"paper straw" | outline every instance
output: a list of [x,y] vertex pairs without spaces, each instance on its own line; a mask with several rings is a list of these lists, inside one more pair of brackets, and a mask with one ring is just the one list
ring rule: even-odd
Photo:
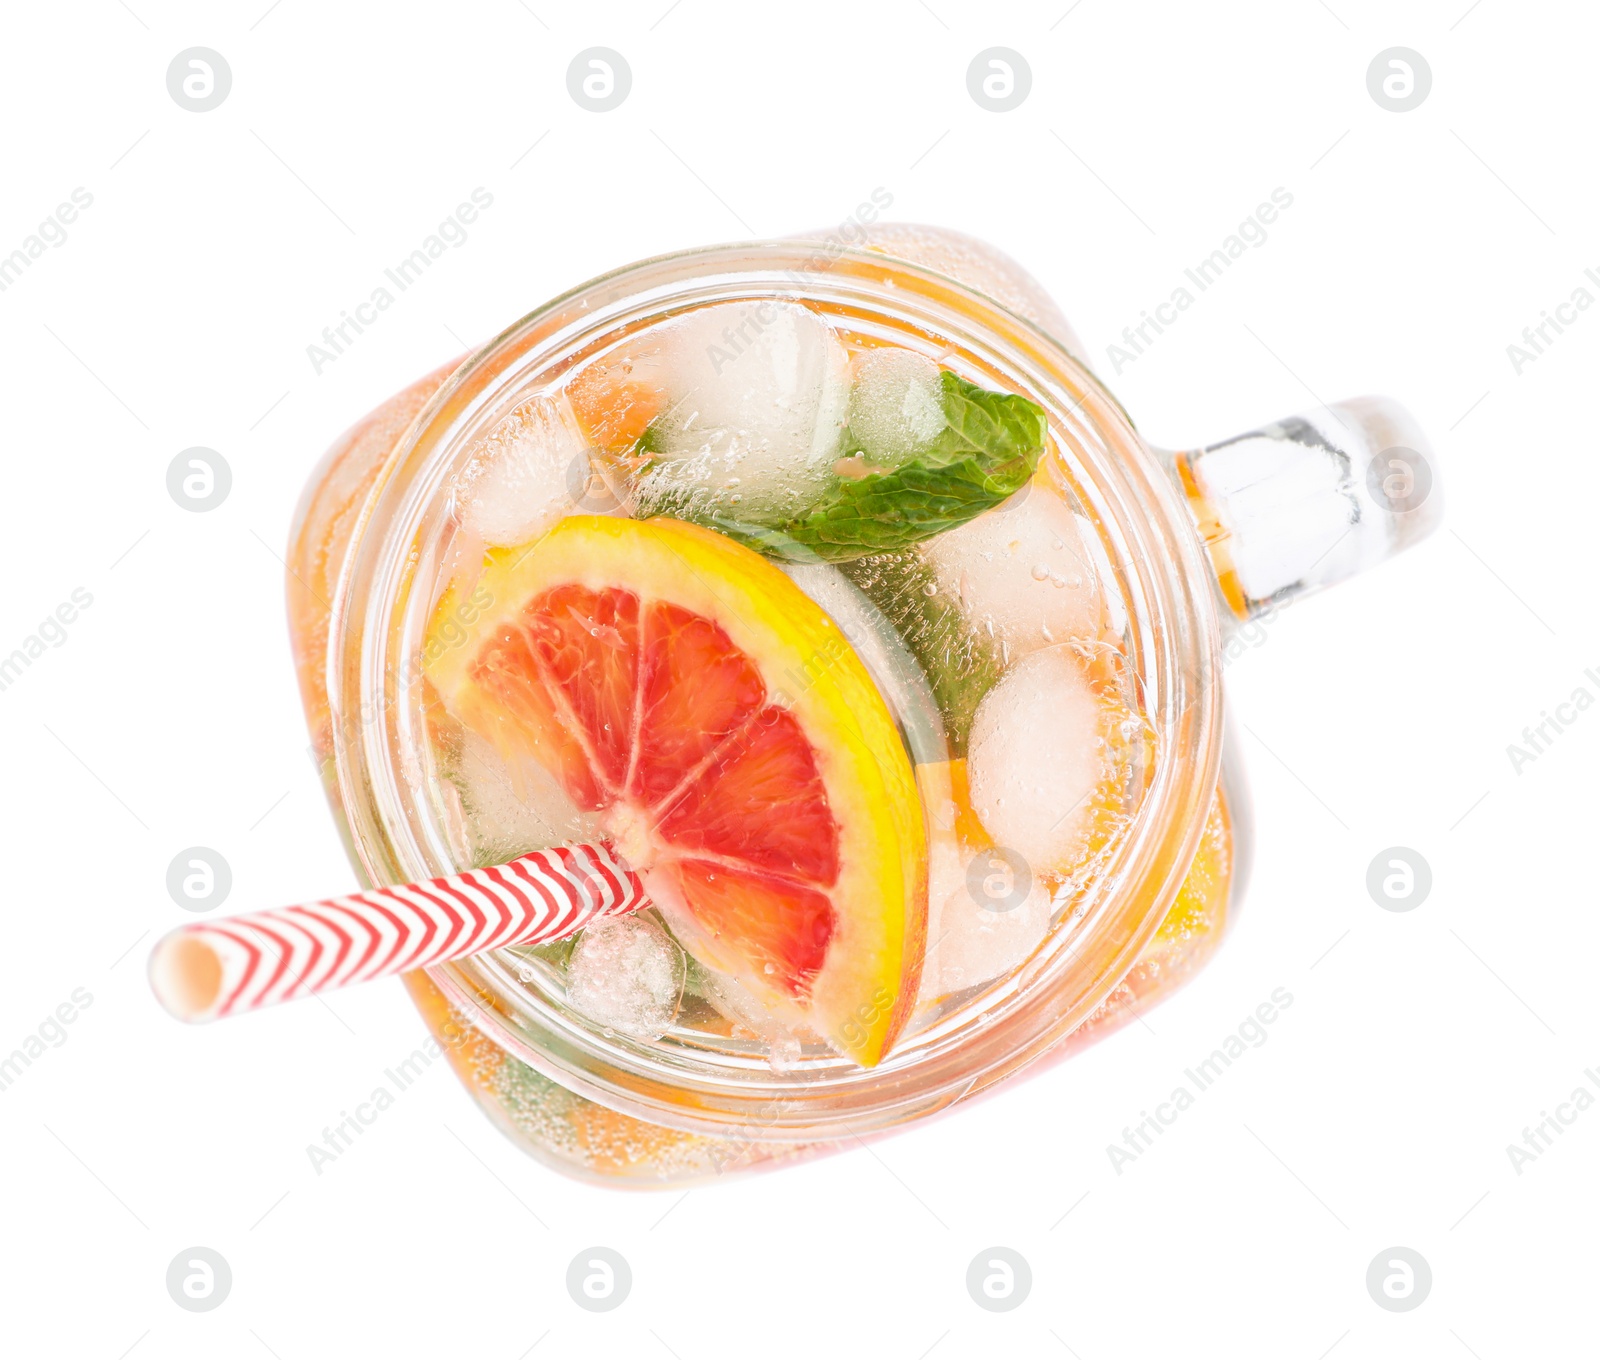
[[599,920],[625,915],[650,905],[642,883],[607,843],[563,846],[527,854],[505,864],[425,881],[185,926],[166,935],[151,951],[150,982],[163,1007],[182,1021],[201,1022],[514,945],[537,944],[566,937]]

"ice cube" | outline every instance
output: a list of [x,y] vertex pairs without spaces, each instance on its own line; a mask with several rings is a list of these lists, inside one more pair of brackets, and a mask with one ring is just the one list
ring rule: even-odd
[[685,976],[684,954],[675,942],[651,919],[636,915],[604,921],[588,927],[576,942],[567,966],[567,999],[575,1010],[603,1028],[636,1038],[657,1039],[667,1032],[677,1014]]
[[1012,657],[1075,639],[1098,637],[1102,628],[1102,606],[1074,512],[1059,491],[1043,477],[1038,477],[1001,505],[920,545],[924,556],[933,569],[938,590],[956,597],[971,625],[997,638]]
[[[1027,959],[1047,936],[1054,906],[1050,887],[1043,881],[1034,878],[1023,900],[1008,906],[1004,891],[988,902],[982,891],[975,894],[967,885],[968,862],[960,862],[959,886],[930,901],[929,940],[920,994],[922,1004],[997,979]],[[980,871],[987,877],[1008,877],[1006,862],[979,851]]]
[[564,406],[546,397],[535,397],[521,404],[497,425],[472,457],[455,490],[462,526],[489,545],[516,546],[537,537],[573,508],[577,498],[584,493],[591,472],[585,439]]
[[918,765],[916,774],[929,829],[929,923],[918,1009],[924,1008],[941,998],[997,978],[1025,960],[1047,935],[1054,906],[1049,886],[1030,873],[1020,882],[1014,868],[989,845],[987,833],[957,803],[957,781],[965,779],[960,762]]
[[868,463],[894,467],[927,448],[945,425],[938,365],[918,353],[898,348],[881,348],[863,352],[854,360],[848,422],[852,445],[864,453]]
[[524,853],[569,841],[588,841],[601,833],[594,815],[580,810],[546,770],[531,759],[520,762],[513,770],[489,741],[469,729],[462,729],[454,760],[447,763],[443,772],[457,794],[459,818],[458,839],[464,841],[475,864],[501,864]]
[[642,513],[674,513],[684,517],[716,513],[754,522],[777,522],[807,510],[829,484],[841,445],[849,393],[847,353],[829,325],[799,304],[764,299],[716,304],[691,313],[668,330],[663,348],[671,405],[652,425],[649,438],[655,458],[637,486]]
[[975,715],[968,749],[967,768],[973,809],[996,845],[1020,855],[1033,875],[1069,871],[1083,857],[1097,804],[1097,791],[1110,766],[1100,703],[1087,679],[1080,659],[1069,646],[1056,646],[1031,653],[1012,666],[982,700]]

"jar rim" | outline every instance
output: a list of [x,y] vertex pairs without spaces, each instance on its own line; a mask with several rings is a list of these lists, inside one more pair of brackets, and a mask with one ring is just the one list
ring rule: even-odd
[[1221,741],[1217,608],[1203,551],[1177,489],[1137,434],[1121,405],[1059,340],[962,282],[874,249],[828,249],[792,239],[704,247],[646,259],[589,280],[525,315],[472,354],[436,392],[391,453],[358,518],[333,605],[327,675],[338,785],[357,857],[372,882],[405,882],[454,872],[418,787],[418,591],[432,592],[427,543],[446,505],[450,469],[465,447],[534,383],[544,384],[627,329],[708,301],[764,297],[807,298],[938,336],[1001,385],[1040,401],[1105,544],[1127,608],[1130,664],[1154,737],[1154,755],[1137,811],[1073,929],[934,1024],[904,1037],[877,1068],[820,1059],[778,1072],[764,1064],[721,1062],[608,1036],[556,1008],[532,1006],[510,970],[491,955],[429,969],[435,983],[492,1041],[568,1089],[629,1115],[669,1127],[765,1142],[811,1142],[859,1136],[952,1105],[1043,1056],[1106,1000],[1158,928],[1188,869],[1218,775]]

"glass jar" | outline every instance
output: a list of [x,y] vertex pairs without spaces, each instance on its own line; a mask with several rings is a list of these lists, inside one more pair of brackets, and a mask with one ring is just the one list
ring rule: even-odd
[[1105,1035],[1178,987],[1209,958],[1234,918],[1249,852],[1248,805],[1224,735],[1221,666],[1229,632],[1282,603],[1374,563],[1429,531],[1442,505],[1421,433],[1393,403],[1369,398],[1289,419],[1211,447],[1174,454],[1151,449],[1090,370],[1081,346],[1055,305],[1017,264],[978,241],[932,228],[876,226],[851,246],[820,237],[698,250],[635,264],[581,286],[529,314],[473,354],[420,379],[344,434],[313,473],[296,514],[287,561],[292,643],[314,752],[351,861],[367,885],[414,881],[468,867],[428,754],[423,640],[451,530],[450,488],[467,455],[521,399],[661,318],[713,302],[792,298],[859,333],[917,348],[992,388],[1022,393],[1045,409],[1052,438],[1040,473],[1073,499],[1117,617],[1118,657],[1139,713],[1129,739],[1129,810],[1086,878],[1061,898],[1044,943],[1002,977],[923,1007],[882,1063],[868,1069],[819,1047],[768,1062],[735,1028],[633,1040],[592,1023],[567,1005],[551,976],[508,950],[408,975],[406,983],[438,1044],[484,1110],[520,1147],[561,1171],[611,1184],[672,1185],[817,1154],[934,1114]]

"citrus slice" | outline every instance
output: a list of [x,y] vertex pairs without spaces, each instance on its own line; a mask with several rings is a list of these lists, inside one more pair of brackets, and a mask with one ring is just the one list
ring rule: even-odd
[[495,743],[508,760],[532,758],[557,777],[578,807],[593,812],[691,952],[710,967],[736,977],[781,1019],[806,1025],[863,1066],[876,1064],[911,1011],[920,970],[926,923],[926,850],[921,810],[909,760],[888,709],[855,651],[829,616],[765,559],[720,534],[673,520],[570,516],[529,547],[490,552],[473,599],[492,601],[465,630],[448,594],[438,607],[425,670],[452,716]]

